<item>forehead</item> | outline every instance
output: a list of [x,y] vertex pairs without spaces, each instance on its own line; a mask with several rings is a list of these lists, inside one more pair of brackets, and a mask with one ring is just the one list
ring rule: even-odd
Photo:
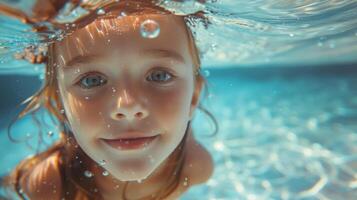
[[[56,56],[55,57],[55,61],[61,65],[64,66],[72,59],[79,56],[90,55],[106,54],[115,52],[119,55],[131,56],[143,50],[158,49],[176,52],[185,58],[189,58],[187,27],[184,22],[182,17],[173,15],[148,14],[148,15],[127,16],[118,18],[98,19],[84,27],[75,31],[63,40],[56,43],[54,48]],[[149,23],[149,29],[156,30],[160,30],[158,36],[153,38],[145,37],[145,32],[141,28],[145,22],[149,20],[155,23]],[[155,24],[158,24],[158,29],[155,29]]]

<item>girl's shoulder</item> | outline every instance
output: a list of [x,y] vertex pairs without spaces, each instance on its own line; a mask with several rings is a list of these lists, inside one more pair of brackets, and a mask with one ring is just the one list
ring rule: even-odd
[[22,176],[19,181],[20,186],[23,191],[29,199],[48,199],[55,200],[60,199],[61,195],[61,178],[60,161],[61,163],[60,156],[60,151],[55,151],[49,156],[35,165]]
[[191,182],[191,185],[204,183],[205,182],[212,176],[214,168],[212,157],[208,151],[195,139],[193,133],[189,134],[189,136],[187,145],[187,155],[186,162],[184,170],[188,175],[191,179],[192,180],[187,182]]
[[179,185],[169,196],[164,199],[167,200],[178,200],[181,195],[188,190],[191,186],[204,183],[212,176],[214,168],[213,161],[211,156],[209,152],[200,144],[196,141],[192,132],[189,132],[187,144],[187,156],[185,161],[185,165],[184,165],[182,174],[180,178]]

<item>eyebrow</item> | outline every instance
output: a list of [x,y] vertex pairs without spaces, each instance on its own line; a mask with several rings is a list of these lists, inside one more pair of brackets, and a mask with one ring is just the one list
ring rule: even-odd
[[[161,49],[149,49],[141,52],[139,53],[143,56],[147,56],[165,58],[172,58],[180,62],[185,63],[185,61],[183,57],[178,53],[174,51]],[[78,55],[70,59],[65,65],[67,69],[70,68],[76,64],[84,64],[89,63],[97,59],[102,58],[103,58],[103,55],[100,55],[91,54],[87,55]]]
[[178,53],[174,51],[161,49],[149,49],[141,52],[141,55],[146,56],[156,57],[167,58],[172,58],[180,62],[185,63],[185,61],[183,57]]
[[72,58],[67,62],[65,64],[66,67],[69,68],[76,64],[84,64],[89,63],[99,58],[101,58],[104,56],[102,55],[98,55],[90,54],[88,55],[78,55]]

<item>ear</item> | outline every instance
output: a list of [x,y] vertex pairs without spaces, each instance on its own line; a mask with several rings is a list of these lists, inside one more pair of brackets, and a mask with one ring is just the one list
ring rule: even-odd
[[192,119],[193,115],[193,114],[195,110],[198,105],[200,98],[200,96],[204,83],[203,79],[200,77],[198,77],[196,81],[193,96],[191,102],[189,116],[190,120]]

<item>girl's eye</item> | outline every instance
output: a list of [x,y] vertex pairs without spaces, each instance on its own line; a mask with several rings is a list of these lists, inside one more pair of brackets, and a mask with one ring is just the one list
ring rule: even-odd
[[165,82],[169,82],[166,80],[171,79],[172,79],[173,75],[172,74],[167,72],[164,70],[156,70],[147,77],[147,80],[150,81]]
[[106,83],[107,81],[107,80],[100,78],[103,76],[99,75],[89,75],[80,79],[78,83],[80,87],[84,88],[85,89],[91,89],[93,87],[97,87],[102,85]]

